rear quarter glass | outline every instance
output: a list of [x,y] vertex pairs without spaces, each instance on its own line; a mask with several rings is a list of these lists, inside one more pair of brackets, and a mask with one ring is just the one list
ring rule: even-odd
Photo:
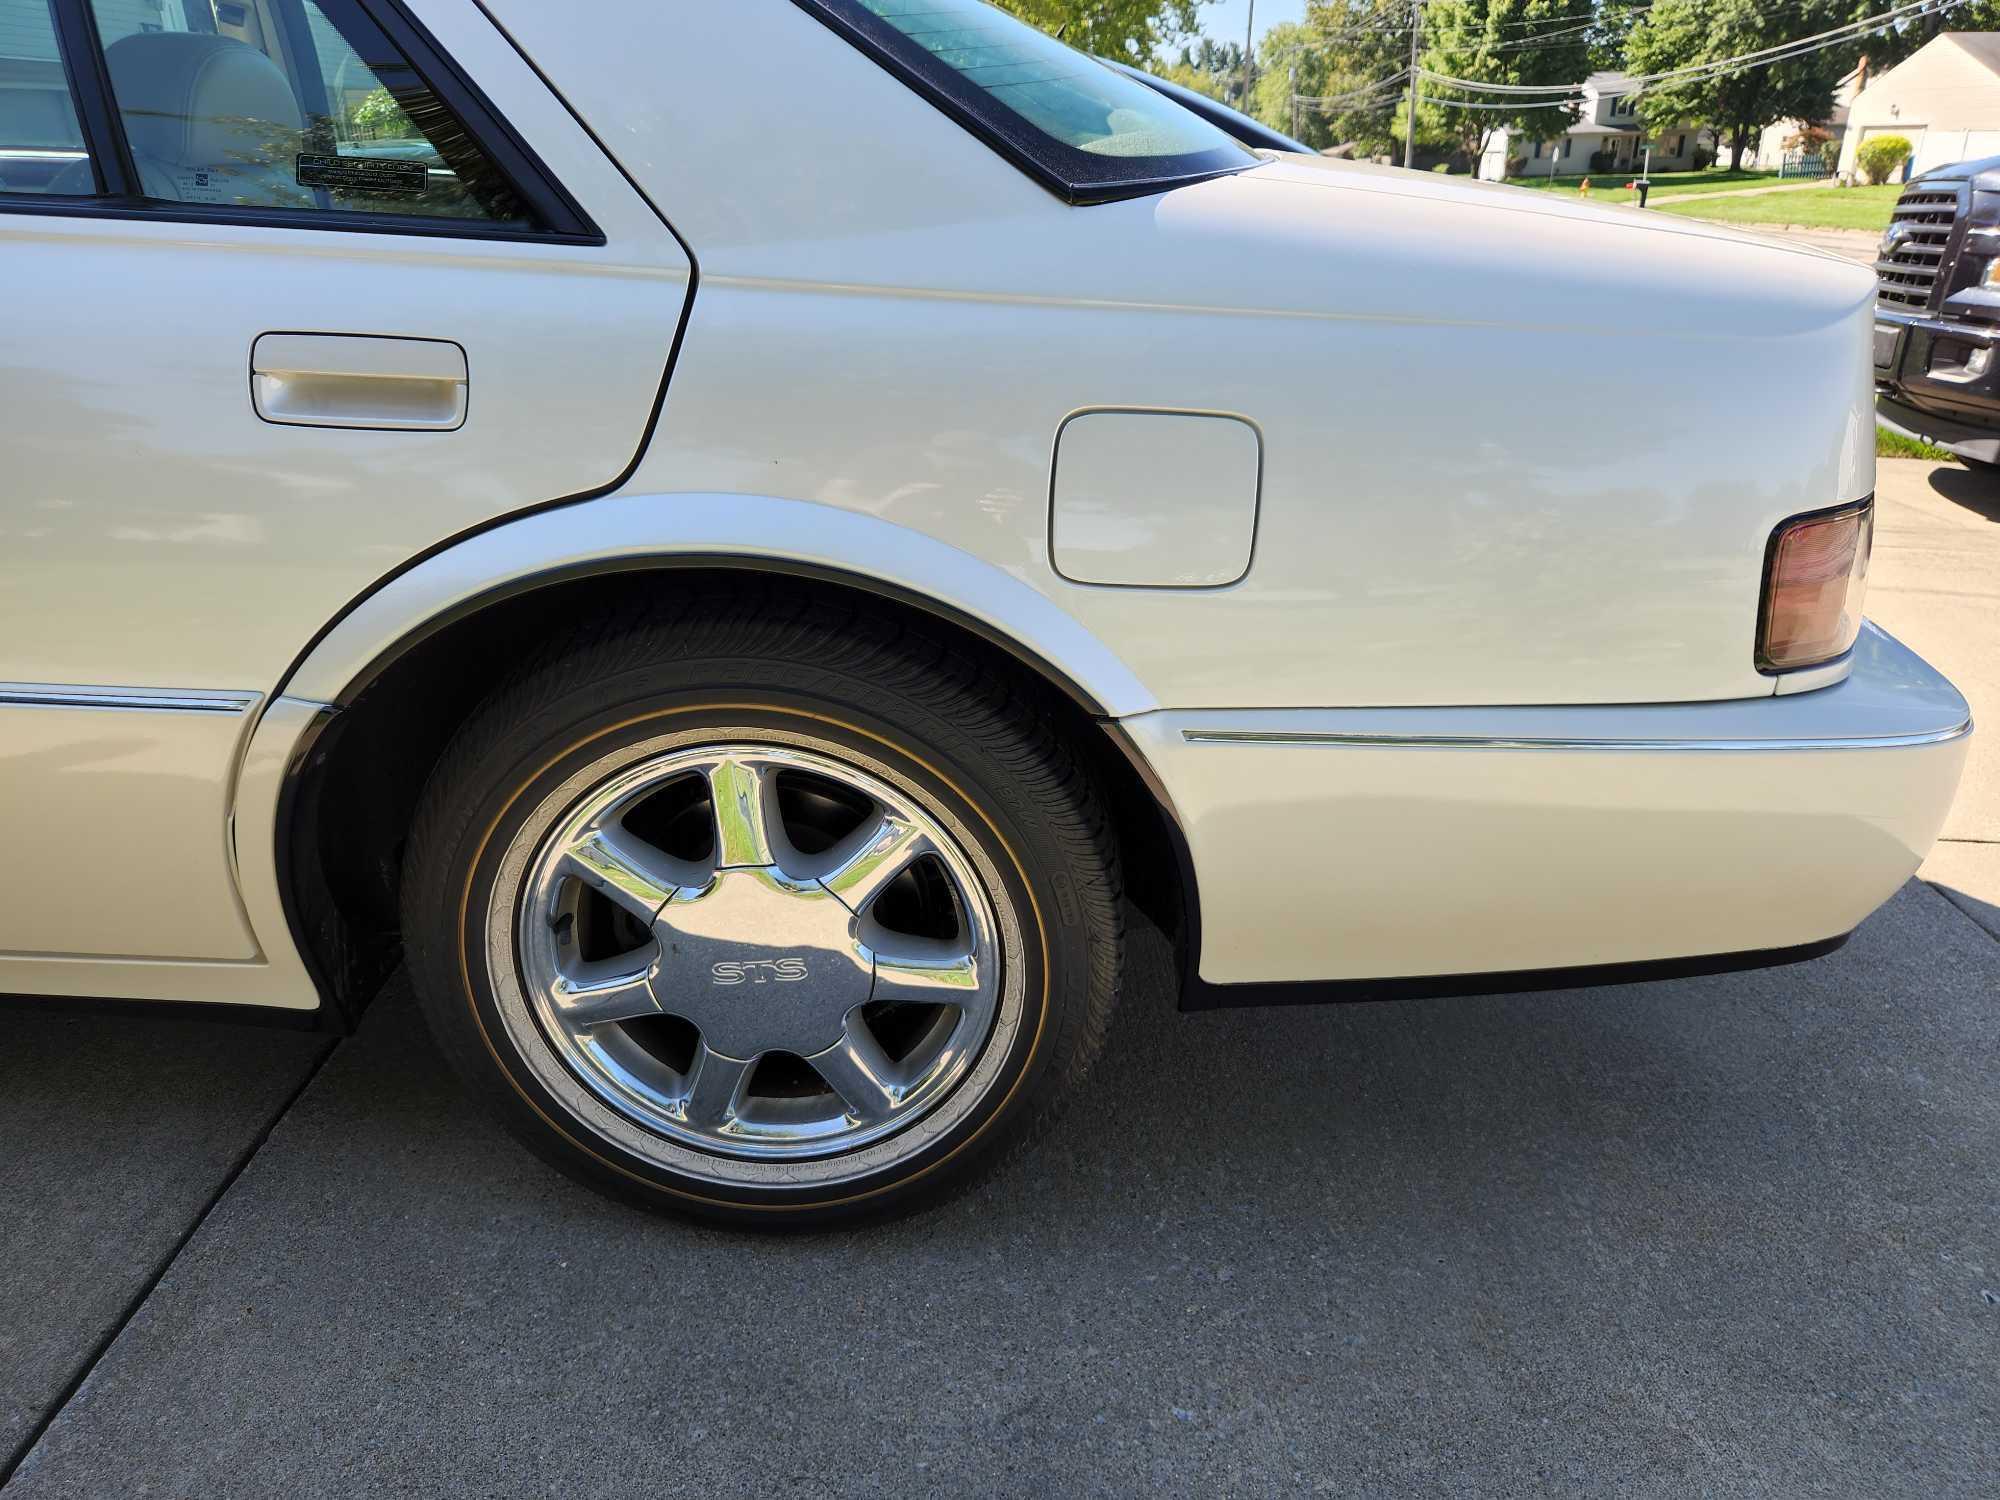
[[1080,203],[1135,196],[1249,167],[1260,160],[1230,136],[1167,98],[980,0],[795,0],[799,4],[1062,197]]

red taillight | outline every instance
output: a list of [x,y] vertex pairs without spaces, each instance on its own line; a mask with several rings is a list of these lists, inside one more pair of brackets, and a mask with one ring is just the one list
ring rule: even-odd
[[1768,549],[1756,662],[1761,671],[1777,672],[1815,665],[1837,658],[1852,647],[1859,633],[1872,534],[1872,496],[1856,504],[1789,520],[1777,527]]

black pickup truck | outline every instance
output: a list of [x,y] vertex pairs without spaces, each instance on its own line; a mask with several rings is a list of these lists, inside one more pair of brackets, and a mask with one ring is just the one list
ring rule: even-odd
[[1877,259],[1874,367],[1879,421],[1895,431],[1932,442],[1979,466],[2000,467],[2000,260],[2000,156],[1934,168],[1911,180],[1900,196]]

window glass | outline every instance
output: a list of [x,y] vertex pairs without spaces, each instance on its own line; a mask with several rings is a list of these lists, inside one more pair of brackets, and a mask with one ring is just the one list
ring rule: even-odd
[[346,0],[91,0],[115,95],[145,196],[167,202],[439,217],[527,226],[531,216],[509,181],[375,24]]
[[1003,146],[1013,149],[1080,196],[1115,195],[1255,165],[1257,158],[1222,130],[1155,91],[980,0],[798,0],[948,101]]
[[95,194],[97,188],[60,55],[49,0],[0,0],[0,193]]

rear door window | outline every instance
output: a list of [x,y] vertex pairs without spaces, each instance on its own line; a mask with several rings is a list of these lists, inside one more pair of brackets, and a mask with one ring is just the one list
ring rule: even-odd
[[104,59],[143,196],[163,203],[435,218],[530,228],[533,215],[509,177],[355,0],[90,0]]

